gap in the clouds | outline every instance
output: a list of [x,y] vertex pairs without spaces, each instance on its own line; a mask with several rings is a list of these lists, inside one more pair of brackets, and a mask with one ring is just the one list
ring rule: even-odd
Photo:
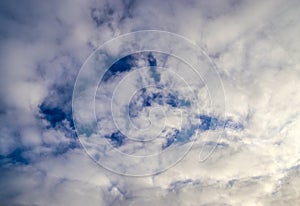
[[125,140],[126,137],[119,131],[115,132],[110,135],[106,135],[105,138],[109,140],[110,140],[111,144],[116,147],[119,147],[124,144]]
[[226,128],[230,128],[236,130],[242,130],[244,129],[244,125],[241,123],[235,122],[231,119],[227,119],[226,121],[225,119],[224,126]]
[[48,106],[44,104],[41,104],[39,108],[40,110],[41,117],[49,122],[50,128],[53,127],[51,128],[61,127],[61,126],[66,124],[66,122],[67,122],[70,128],[73,129],[74,129],[74,123],[72,118],[72,114],[63,110],[63,108],[54,106]]
[[127,56],[122,58],[112,65],[108,70],[103,76],[102,81],[106,82],[108,81],[117,74],[118,74],[130,71],[132,67],[136,66],[135,58],[133,55],[129,55]]
[[160,68],[164,66],[164,60],[166,60],[168,56],[167,54],[157,52],[143,51],[145,52],[140,52],[131,54],[124,57],[123,57],[113,64],[105,73],[102,78],[103,83],[108,82],[114,78],[116,76],[123,74],[132,70],[142,68],[149,67],[150,72],[152,77],[156,83],[160,82],[160,75],[158,71],[158,68]]
[[157,65],[157,61],[152,52],[151,52],[147,55],[147,59],[150,67],[156,67]]
[[56,85],[52,88],[50,93],[49,94],[39,106],[39,111],[41,115],[42,116],[40,117],[48,121],[50,125],[50,127],[57,127],[58,125],[62,125],[66,121],[68,122],[70,127],[74,130],[74,124],[72,116],[71,104],[72,100],[72,95],[73,89],[72,85],[68,84],[62,85]]
[[[200,120],[200,124],[198,125],[194,125],[192,124],[188,127],[181,130],[176,130],[176,132],[170,135],[167,135],[166,140],[166,142],[162,145],[162,149],[165,149],[176,143],[185,143],[191,140],[191,137],[195,134],[197,130],[200,132],[200,138],[201,136],[201,132],[212,130],[223,129],[229,129],[237,131],[240,131],[244,129],[244,127],[241,123],[235,122],[231,119],[226,119],[224,120],[217,117],[203,114],[198,116]],[[228,145],[224,143],[219,143],[216,145],[223,147],[227,147]],[[216,143],[214,142],[207,142],[208,145],[213,145]]]
[[162,145],[162,149],[165,149],[169,147],[174,144],[182,144],[186,143],[190,141],[192,136],[194,135],[197,129],[197,126],[195,125],[190,125],[190,127],[186,128],[182,128],[181,130],[175,129],[174,132],[169,135],[166,136],[166,142]]
[[59,131],[60,135],[64,135],[64,142],[52,143],[42,143],[41,147],[47,148],[47,152],[40,155],[60,155],[65,153],[76,148],[80,148],[81,146],[78,140],[76,135],[75,128],[72,116],[72,107],[71,109],[72,102],[72,98],[73,88],[71,82],[66,82],[65,84],[53,85],[48,95],[39,106],[39,114],[38,118],[45,120],[44,130],[52,130]]
[[132,117],[137,117],[139,113],[140,112],[145,108],[158,105],[162,106],[167,105],[173,108],[185,107],[186,108],[191,106],[191,102],[190,101],[186,99],[180,98],[174,92],[174,94],[170,92],[164,92],[163,89],[159,88],[160,87],[156,88],[148,87],[150,88],[144,88],[142,89],[134,95],[129,104],[129,116]]
[[177,136],[179,132],[179,130],[178,129],[174,129],[170,132],[172,133],[167,134],[166,137],[166,142],[162,145],[162,149],[165,149],[169,147],[177,141]]
[[66,119],[66,114],[59,108],[53,107],[55,108],[48,107],[43,104],[40,107],[40,111],[43,115],[46,120],[50,123],[52,127],[54,127],[59,123]]
[[209,129],[213,130],[216,129],[218,121],[218,119],[217,118],[206,115],[200,115],[199,117],[201,121],[201,123],[199,127],[200,130],[211,130]]
[[[43,135],[42,131],[41,137],[41,142],[39,145],[31,146],[26,146],[21,144],[17,145],[15,149],[8,154],[0,156],[1,164],[17,164],[26,165],[31,163],[42,159],[47,156],[52,155],[57,156],[65,153],[76,148],[80,148],[81,146],[76,136],[74,125],[72,118],[72,110],[71,106],[72,98],[72,90],[73,92],[72,82],[64,82],[63,84],[57,85],[52,86],[49,90],[48,95],[41,103],[38,107],[38,113],[35,117],[39,120],[43,120],[45,121],[40,121],[38,125],[43,132],[49,130],[57,131],[61,135],[63,135],[63,141],[48,143],[44,142]],[[73,82],[73,79],[69,80]],[[57,137],[53,137],[54,139]]]
[[[80,148],[80,145],[78,141],[73,140],[71,141],[66,143],[62,143],[55,146],[55,148],[53,148],[53,152],[51,154],[55,156],[61,155],[69,151],[70,150],[77,149],[75,148]],[[51,146],[50,144],[50,147],[53,147],[53,145]]]
[[203,131],[208,130],[214,130],[218,129],[227,128],[235,130],[243,130],[244,128],[243,124],[236,122],[229,118],[224,120],[217,117],[208,115],[203,114],[198,116],[198,117],[201,121],[200,126],[199,124],[199,129]]
[[159,72],[156,70],[158,70],[157,65],[157,61],[152,52],[151,52],[147,55],[147,59],[150,67],[151,76],[157,84],[158,83],[161,81],[161,76]]
[[25,148],[17,148],[14,150],[9,154],[5,156],[0,155],[0,158],[1,164],[9,163],[10,164],[19,164],[28,165],[30,161],[26,158],[25,158],[23,154],[26,150]]
[[69,151],[78,148],[80,148],[80,145],[78,141],[74,140],[70,140],[69,142],[62,142],[58,144],[44,144],[37,146],[40,148],[48,148],[45,150],[41,150],[39,151],[32,147],[20,147],[15,149],[10,153],[6,155],[0,155],[0,163],[1,165],[10,164],[27,165],[36,161],[38,161],[44,158],[44,157],[53,156],[58,156],[64,154]]
[[[130,72],[144,68],[149,70],[140,70],[141,72],[136,71],[140,76],[134,77],[143,84],[151,86],[144,87],[140,89],[138,87],[123,111],[126,111],[133,123],[140,121],[144,115],[149,115],[149,111],[154,107],[162,107],[171,111],[176,111],[176,109],[191,110],[193,105],[190,99],[188,99],[187,94],[180,94],[177,88],[170,87],[165,81],[170,81],[167,71],[170,67],[168,60],[169,56],[163,53],[147,51],[136,53],[123,57],[112,65],[105,73],[100,83],[108,87],[103,88],[111,88],[115,85]],[[162,150],[166,149],[174,145],[179,145],[184,144],[192,140],[197,132],[200,133],[199,138],[201,138],[201,133],[211,130],[220,130],[224,129],[239,130],[245,129],[243,125],[228,118],[223,118],[210,114],[203,114],[193,116],[195,117],[195,122],[180,129],[173,128],[176,132],[164,134],[164,141],[161,145]],[[115,131],[107,134],[105,137],[114,147],[120,147],[127,143],[126,138],[120,131]],[[219,145],[224,147],[227,145]]]

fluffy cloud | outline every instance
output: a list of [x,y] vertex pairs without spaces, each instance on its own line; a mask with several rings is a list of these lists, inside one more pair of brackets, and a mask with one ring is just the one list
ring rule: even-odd
[[[1,46],[0,97],[0,142],[1,184],[0,202],[4,205],[206,205],[299,205],[299,176],[300,146],[299,137],[300,105],[298,92],[300,88],[299,47],[299,5],[297,1],[210,1],[71,1],[67,0],[47,2],[29,1],[20,2],[3,0],[0,4],[0,42]],[[101,167],[86,154],[75,133],[75,127],[72,117],[72,91],[80,68],[90,54],[100,45],[116,36],[141,29],[165,30],[183,35],[202,47],[214,63],[222,81],[226,97],[225,117],[209,106],[207,89],[204,82],[198,80],[178,59],[162,55],[145,53],[131,57],[129,66],[122,62],[123,71],[112,68],[96,95],[96,112],[99,117],[99,131],[92,127],[90,135],[95,131],[106,137],[99,140],[106,144],[111,141],[123,152],[134,154],[147,154],[172,148],[175,153],[195,140],[194,146],[184,158],[165,172],[143,177],[131,177],[115,174]],[[141,84],[128,84],[132,90],[123,86],[115,98],[116,114],[121,124],[128,113],[137,128],[147,127],[149,110],[154,106],[164,110],[168,120],[163,134],[152,147],[145,144],[130,144],[112,123],[109,97],[124,77],[128,78],[128,83],[137,82]],[[158,93],[156,89],[141,90],[132,96],[128,112],[120,107],[123,100],[129,98],[125,92],[138,90],[143,85],[155,85],[159,82],[171,90]],[[145,169],[162,165],[159,158],[147,165],[143,162],[134,162],[133,166]],[[176,77],[166,69],[158,71],[138,68],[155,66],[155,64],[170,69],[180,75]],[[162,124],[161,109],[152,112],[158,130]],[[178,124],[179,106],[189,114],[181,126]],[[108,165],[118,166],[114,153],[108,153],[105,160]],[[104,55],[116,57],[122,49],[117,45]],[[181,76],[190,84],[192,93],[187,92],[187,84],[179,84]],[[93,117],[83,112],[79,117],[88,123]],[[200,111],[196,111],[191,102],[196,100],[201,103]],[[90,108],[84,97],[78,106],[82,108]],[[200,161],[203,154],[210,154],[211,148],[216,148],[207,159]],[[224,127],[221,139],[217,138]],[[93,80],[87,79],[86,86]],[[196,91],[196,97],[190,97]],[[98,145],[98,136],[94,136]],[[167,43],[161,40],[160,45]],[[180,45],[173,46],[178,49]]]

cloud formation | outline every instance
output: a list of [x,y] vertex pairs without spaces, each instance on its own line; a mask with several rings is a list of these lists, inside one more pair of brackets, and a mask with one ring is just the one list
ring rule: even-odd
[[[299,176],[300,147],[299,136],[300,111],[299,92],[300,87],[299,56],[299,14],[300,4],[296,1],[274,1],[270,2],[229,0],[223,1],[111,1],[53,1],[45,2],[29,1],[0,1],[0,59],[1,63],[0,78],[0,128],[1,132],[0,143],[1,185],[0,200],[1,205],[190,205],[299,205],[300,194],[298,190],[300,185]],[[130,55],[115,63],[102,79],[102,89],[97,91],[96,96],[99,132],[103,135],[102,141],[109,142],[123,152],[141,155],[173,148],[174,155],[183,146],[190,144],[190,140],[196,140],[191,150],[179,163],[164,172],[144,177],[132,177],[115,174],[99,166],[85,151],[76,134],[72,113],[72,93],[79,70],[89,55],[105,42],[119,35],[144,29],[163,30],[185,36],[205,50],[216,67],[222,81],[226,97],[226,108],[224,117],[208,105],[208,95],[204,83],[195,78],[183,64],[178,63],[178,59],[162,54],[147,52]],[[132,90],[126,88],[116,95],[115,105],[120,124],[124,116],[128,114],[136,127],[142,128],[147,126],[148,111],[153,107],[159,107],[164,110],[169,118],[162,136],[151,147],[141,143],[133,144],[111,123],[110,98],[114,89],[126,76],[130,82],[167,87],[169,91],[156,88],[141,89],[132,97],[127,112],[119,107],[125,92],[138,90],[139,85],[131,84]],[[189,113],[180,128],[178,121],[180,108]],[[202,151],[208,153],[212,147],[217,147],[208,159],[198,161]],[[162,125],[161,113],[153,111],[156,127]],[[196,94],[196,100],[202,105],[200,111],[195,111],[191,94]],[[115,56],[123,49],[116,46],[107,52],[108,56]],[[139,163],[145,170],[161,163],[159,158],[150,165]],[[167,70],[157,70],[155,66],[169,68],[181,75],[177,77]],[[108,164],[117,162],[114,155],[109,154],[106,160]],[[179,81],[181,76],[187,80],[191,89]],[[79,117],[89,123],[91,116],[84,114]],[[151,137],[155,127],[142,137]],[[133,136],[139,133],[126,129]],[[91,106],[83,103],[82,108]],[[220,130],[224,131],[218,140]],[[93,136],[94,127],[89,135]]]

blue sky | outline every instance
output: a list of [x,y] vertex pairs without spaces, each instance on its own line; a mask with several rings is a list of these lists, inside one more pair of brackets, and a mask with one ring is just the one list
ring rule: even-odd
[[[0,1],[0,132],[0,205],[79,205],[233,205],[298,205],[300,198],[299,188],[300,140],[299,64],[300,58],[299,24],[300,4],[296,1],[238,1],[234,0],[144,1],[124,0],[120,1],[70,0],[44,2],[35,0],[15,1]],[[163,49],[155,51],[137,51],[118,59],[110,65],[105,65],[126,52],[133,51],[141,45]],[[140,35],[143,30],[164,31],[170,38],[154,34]],[[128,37],[128,42],[117,41],[133,31],[138,33]],[[199,65],[194,71],[190,65]],[[192,50],[190,44],[200,48]],[[94,82],[98,83],[96,89],[92,88]],[[167,47],[171,53],[162,52]]]

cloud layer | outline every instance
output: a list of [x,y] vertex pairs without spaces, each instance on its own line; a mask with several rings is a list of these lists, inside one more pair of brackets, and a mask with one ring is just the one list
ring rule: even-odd
[[[43,2],[29,1],[0,1],[0,59],[1,63],[0,86],[0,110],[1,132],[0,141],[1,185],[0,200],[1,205],[227,205],[298,205],[300,198],[299,185],[300,142],[299,137],[300,110],[299,93],[300,86],[299,55],[299,14],[300,6],[297,1],[274,1],[270,2],[252,1],[162,1],[55,1]],[[72,98],[75,81],[81,67],[89,56],[99,45],[119,35],[144,29],[168,31],[183,35],[201,47],[213,62],[224,86],[226,105],[225,115],[221,115],[216,107],[209,107],[208,94],[204,82],[193,76],[187,66],[166,54],[146,52],[133,54],[119,61],[106,73],[96,94],[97,129],[92,128],[89,136],[98,131],[103,137],[101,141],[129,154],[141,155],[172,149],[175,153],[195,139],[193,147],[183,159],[165,172],[143,177],[124,176],[110,172],[97,164],[85,151],[76,134],[72,113]],[[137,128],[147,128],[149,111],[153,106],[164,110],[169,120],[165,122],[164,134],[153,145],[131,144],[124,134],[112,124],[110,103],[113,90],[125,77],[132,88],[120,87],[114,103],[121,124],[125,114],[129,116]],[[122,110],[120,105],[126,96],[125,91],[138,91],[132,97],[127,111]],[[150,164],[134,163],[145,170],[161,165],[160,158]],[[152,113],[157,127],[163,124],[161,113],[158,109]],[[105,53],[109,57],[116,55],[123,49],[116,46]],[[178,124],[180,110],[187,112],[182,126]],[[209,158],[201,162],[201,154],[208,154],[213,147],[217,147]],[[107,164],[117,162],[113,152],[106,157]],[[140,133],[125,129],[133,137],[140,138]],[[139,86],[135,82],[153,87],[139,90]],[[88,122],[92,118],[84,114],[79,117]],[[153,127],[143,138],[152,137]],[[194,101],[201,105],[199,112],[194,107]],[[179,81],[181,77],[188,81],[188,86]],[[90,108],[89,104],[81,104],[82,108]],[[158,39],[156,44],[164,45]],[[169,48],[181,48],[178,45]],[[154,66],[166,68],[160,70]],[[219,140],[220,130],[223,134]],[[181,75],[176,76],[171,71]]]

